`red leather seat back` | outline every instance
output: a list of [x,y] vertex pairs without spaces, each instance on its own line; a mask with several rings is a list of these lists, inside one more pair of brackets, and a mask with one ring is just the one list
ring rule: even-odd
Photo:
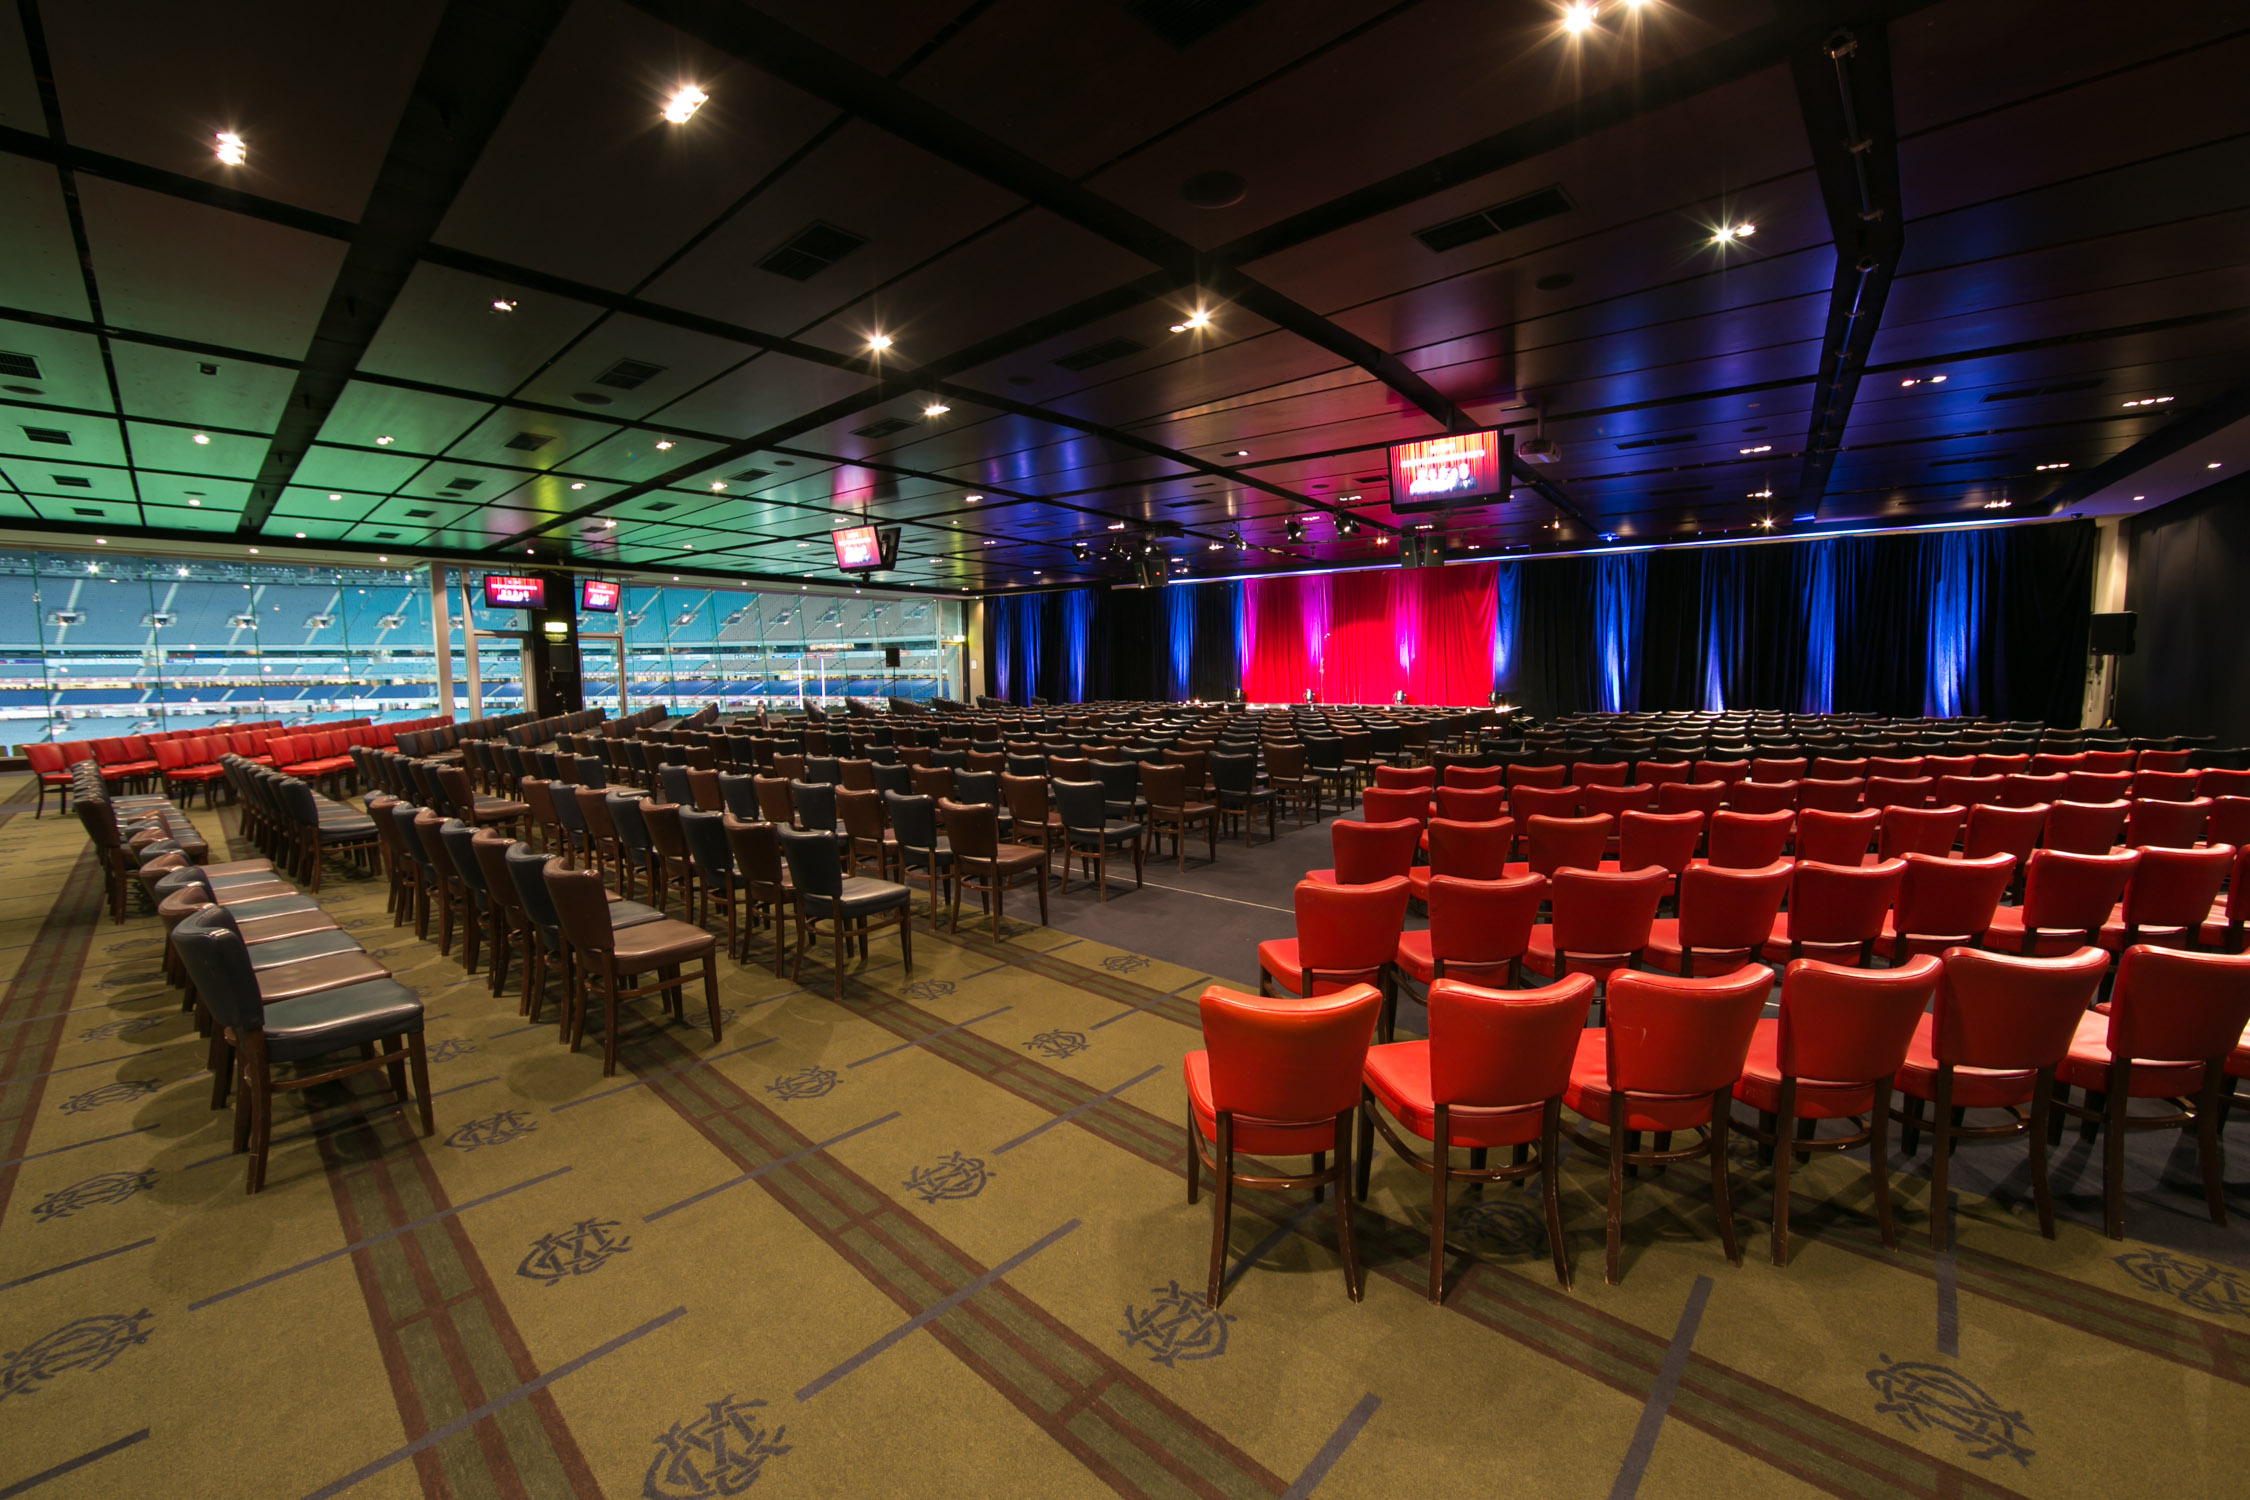
[[2016,956],[1962,947],[1945,950],[1931,1033],[1932,1054],[1940,1064],[2011,1070],[2030,1070],[2057,1065],[2067,1052],[2078,1026],[2093,1001],[2108,965],[2108,955],[2096,947],[2057,957]]
[[1729,868],[1713,865],[1696,865],[1681,872],[1679,891],[1679,939],[1684,948],[1716,950],[1755,950],[1768,939],[1794,872],[1794,862],[1779,859],[1759,868]]
[[1783,1075],[1832,1082],[1863,1082],[1891,1078],[1902,1065],[1924,1011],[1934,997],[1943,965],[1934,956],[1919,955],[1890,970],[1852,968],[1808,959],[1793,960],[1784,972],[1776,1056]]
[[2022,907],[2024,928],[2099,931],[2119,901],[2143,855],[2137,849],[2086,855],[2048,848],[2033,852],[2027,866]]
[[1893,858],[1874,865],[1836,865],[1800,860],[1790,894],[1789,935],[1793,941],[1823,944],[1862,943],[1879,936],[1903,878],[1904,862]]
[[1419,820],[1403,819],[1378,824],[1340,818],[1331,823],[1332,855],[1337,883],[1348,885],[1368,884],[1396,877],[1403,880],[1418,850],[1421,827]]
[[1706,1095],[1729,1089],[1740,1075],[1756,1023],[1774,982],[1770,969],[1750,964],[1732,974],[1714,978],[1682,978],[1641,971],[1622,971],[1610,975],[1605,1009],[1609,1084],[1617,1092],[1677,1097]]
[[1514,823],[1507,817],[1475,822],[1436,817],[1428,826],[1429,867],[1433,875],[1446,875],[1472,880],[1497,880],[1504,875],[1513,839]]
[[1542,988],[1519,991],[1492,990],[1441,977],[1429,991],[1431,1099],[1450,1107],[1499,1108],[1539,1103],[1563,1094],[1594,988],[1592,976],[1578,973]]
[[1202,993],[1199,1004],[1215,1109],[1264,1121],[1305,1122],[1325,1120],[1354,1109],[1360,1097],[1361,1079],[1382,997],[1372,985],[1355,985],[1336,993],[1306,1000],[1272,1001],[1211,986]]
[[1431,956],[1450,964],[1474,965],[1503,963],[1521,956],[1527,949],[1539,906],[1547,894],[1548,882],[1538,874],[1492,880],[1470,880],[1435,874],[1428,885]]
[[1618,839],[1619,867],[1627,870],[1658,866],[1677,876],[1694,857],[1705,831],[1706,815],[1696,811],[1657,813],[1630,811],[1621,815]]
[[1769,812],[1722,811],[1712,816],[1706,856],[1711,865],[1734,869],[1761,869],[1780,859],[1793,831],[1795,816],[1786,809]]

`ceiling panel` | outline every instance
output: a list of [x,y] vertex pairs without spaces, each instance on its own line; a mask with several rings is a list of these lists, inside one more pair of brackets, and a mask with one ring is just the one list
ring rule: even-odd
[[[84,280],[70,228],[57,170],[47,164],[23,158],[0,158],[0,224],[6,224],[9,270],[0,299],[9,307],[83,320],[89,317]],[[0,68],[5,68],[6,58],[0,54]],[[11,16],[0,24],[12,24]]]
[[[424,263],[417,265],[361,363],[362,370],[499,397],[510,393],[539,370],[560,344],[587,327],[601,310],[567,298],[532,295],[506,282]],[[512,312],[495,308],[500,301],[512,304]]]

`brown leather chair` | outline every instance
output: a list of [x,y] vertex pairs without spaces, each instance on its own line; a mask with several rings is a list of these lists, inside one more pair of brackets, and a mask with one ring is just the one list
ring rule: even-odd
[[1016,843],[1039,846],[1051,853],[1063,843],[1060,816],[1052,809],[1048,783],[1044,777],[1001,774],[1000,785],[1013,823],[1011,838]]
[[1184,840],[1188,829],[1199,822],[1206,828],[1210,860],[1215,863],[1221,810],[1213,803],[1190,799],[1189,766],[1182,764],[1160,764],[1144,761],[1141,765],[1141,790],[1147,804],[1146,818],[1154,843],[1168,827],[1172,831],[1179,870],[1185,870]]
[[629,881],[628,854],[609,814],[607,803],[608,788],[578,786],[574,793],[586,828],[589,847],[588,852],[597,877],[607,880],[607,868],[612,864],[618,869],[620,882]]
[[724,830],[744,885],[745,920],[742,925],[740,951],[735,955],[741,962],[748,962],[751,932],[760,916],[770,920],[775,934],[774,972],[781,976],[788,949],[789,918],[793,917],[798,897],[781,855],[776,824],[739,819],[730,813],[725,816]]
[[534,777],[526,777],[519,782],[518,790],[529,814],[529,831],[536,831],[536,845],[543,850],[559,850],[565,847],[565,837],[551,790],[552,782]]
[[942,797],[935,806],[946,831],[952,866],[951,931],[958,932],[962,890],[975,889],[991,914],[993,937],[999,937],[1005,889],[1028,878],[1037,879],[1041,925],[1048,923],[1048,882],[1052,858],[1045,846],[999,846],[997,810],[988,803],[963,804]]
[[698,900],[701,882],[687,844],[676,804],[651,800],[642,802],[639,808],[654,849],[650,868],[655,881],[652,902],[661,912],[667,909],[669,889],[676,882],[682,892],[685,920],[700,924],[703,912]]
[[[603,1073],[607,1076],[616,1073],[621,1002],[653,993],[665,997],[667,1011],[683,1020],[685,988],[689,980],[702,979],[713,1043],[721,1041],[715,936],[699,928],[663,917],[620,929],[612,926],[609,897],[597,873],[550,864],[543,875],[558,915],[562,940],[571,957],[566,1019],[571,1050],[576,1052],[582,1039],[587,1007],[598,993],[605,1015]],[[656,978],[636,986],[631,979],[653,971]]]
[[778,775],[753,777],[753,787],[760,813],[764,820],[785,828],[794,827],[796,820],[795,802],[790,788],[790,778]]
[[820,923],[827,920],[832,946],[833,994],[841,1001],[845,953],[855,944],[862,961],[866,958],[871,924],[897,926],[906,973],[911,974],[912,889],[905,884],[842,873],[842,841],[834,832],[778,830],[774,831],[794,883],[797,900],[798,949],[792,978],[801,978],[802,958],[820,934]]
[[458,765],[440,767],[437,773],[440,786],[444,790],[452,815],[473,826],[493,826],[513,828],[530,813],[530,809],[526,802],[510,799],[476,796],[468,772]]
[[873,861],[875,879],[903,879],[903,874],[893,876],[901,864],[897,842],[887,829],[881,794],[873,789],[838,788],[834,794],[836,807],[848,842],[848,855],[852,872],[857,874],[865,861]]
[[715,768],[691,767],[687,773],[693,804],[699,810],[709,812],[723,812],[725,807],[718,779],[719,773]]
[[520,1009],[529,1011],[531,956],[539,942],[505,860],[513,839],[488,829],[479,829],[471,846],[485,877],[488,901],[489,989],[496,998],[503,993],[514,953],[520,946],[526,956],[526,983]]

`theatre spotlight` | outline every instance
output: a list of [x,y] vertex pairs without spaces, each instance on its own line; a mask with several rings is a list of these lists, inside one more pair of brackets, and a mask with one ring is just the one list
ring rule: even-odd
[[1071,552],[1074,560],[1082,563],[1087,561],[1091,554],[1090,549],[1085,542],[1074,542],[1071,547]]
[[1302,543],[1305,538],[1305,528],[1301,519],[1291,517],[1285,524],[1284,532],[1286,540],[1291,543]]

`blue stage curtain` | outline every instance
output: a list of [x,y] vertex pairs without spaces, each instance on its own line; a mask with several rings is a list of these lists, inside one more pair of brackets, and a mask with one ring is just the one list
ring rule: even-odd
[[1803,681],[1795,699],[1799,712],[1822,714],[1833,712],[1836,653],[1835,543],[1813,542],[1794,549],[1801,578],[1805,637]]
[[1062,595],[1059,662],[1062,691],[1058,700],[1073,703],[1085,701],[1095,590],[1077,588]]
[[1595,626],[1598,669],[1596,707],[1607,712],[1632,712],[1640,708],[1640,667],[1644,588],[1648,561],[1645,552],[1597,557],[1595,575]]
[[1495,571],[1495,627],[1493,645],[1493,689],[1506,695],[1518,691],[1521,581],[1521,563],[1509,561],[1497,564]]
[[986,599],[984,606],[987,620],[988,692],[1003,701],[1012,701],[1012,689],[1017,678],[1012,667],[1018,617],[1026,596],[1002,596]]
[[1196,641],[1196,587],[1183,584],[1172,584],[1161,590],[1165,628],[1165,652],[1168,669],[1165,698],[1170,701],[1184,701],[1190,697],[1191,671]]

